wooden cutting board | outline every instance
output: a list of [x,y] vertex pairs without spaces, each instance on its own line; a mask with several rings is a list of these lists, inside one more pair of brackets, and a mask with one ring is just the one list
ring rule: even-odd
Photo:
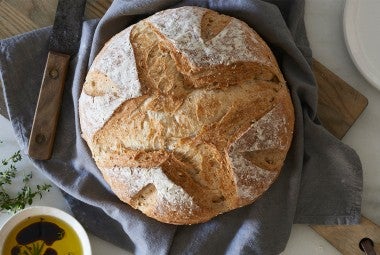
[[[318,114],[322,123],[332,134],[341,139],[357,119],[368,104],[368,100],[361,94],[318,62],[314,60],[313,69],[319,88]],[[0,0],[0,39],[12,36],[38,28],[50,25],[53,23],[55,8],[57,4],[57,0],[43,0],[35,1],[13,0]],[[310,226],[317,232],[327,240],[343,254],[362,254],[358,247],[359,241],[364,237],[369,237],[375,242],[375,246],[379,255],[380,255],[380,227],[362,216],[361,224],[352,226]],[[112,0],[88,0],[85,15],[86,19],[102,17],[112,2]],[[0,115],[7,116],[2,90],[0,88]]]

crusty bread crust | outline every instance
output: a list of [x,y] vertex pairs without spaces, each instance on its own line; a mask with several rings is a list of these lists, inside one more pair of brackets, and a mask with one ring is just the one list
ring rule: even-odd
[[160,12],[124,30],[109,41],[95,59],[86,78],[79,104],[79,110],[82,135],[87,142],[98,167],[114,192],[120,199],[149,216],[163,222],[174,224],[192,224],[206,221],[217,215],[251,203],[267,190],[277,177],[282,167],[293,137],[294,113],[292,102],[282,74],[270,49],[257,33],[242,21],[200,7],[184,7]]

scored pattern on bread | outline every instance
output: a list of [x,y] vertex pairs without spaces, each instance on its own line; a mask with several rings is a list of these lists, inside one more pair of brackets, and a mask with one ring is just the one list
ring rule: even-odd
[[[112,167],[114,168],[105,169],[105,175],[116,193],[121,194],[126,194],[129,201],[133,206],[138,208],[142,206],[146,206],[146,201],[150,199],[154,202],[160,204],[160,210],[170,206],[179,211],[185,211],[187,215],[192,209],[197,207],[193,202],[192,198],[179,186],[174,183],[163,173],[161,168],[149,168],[151,169],[136,167]],[[155,213],[160,213],[158,209]],[[147,187],[149,188],[149,192],[147,192]],[[126,184],[121,186],[120,183]]]
[[[85,93],[81,94],[79,107],[81,122],[87,124],[81,125],[83,137],[89,142],[95,133],[102,128],[105,122],[112,116],[114,112],[122,103],[131,98],[142,96],[142,90],[140,82],[138,78],[137,69],[134,57],[132,46],[129,39],[132,27],[129,27],[113,37],[113,43],[107,43],[92,65],[87,76],[83,89]],[[88,109],[81,109],[85,107]]]
[[110,187],[121,200],[140,210],[147,215],[163,222],[175,224],[192,224],[206,221],[217,215],[251,203],[269,188],[280,172],[292,139],[294,120],[293,106],[284,79],[268,46],[252,29],[239,20],[200,7],[184,7],[160,12],[124,30],[109,41],[95,59],[88,73],[79,102],[79,112],[82,135],[88,144],[96,163]]
[[235,142],[230,145],[228,154],[235,174],[235,179],[238,189],[238,195],[242,201],[249,201],[263,193],[277,175],[278,171],[281,167],[286,155],[286,151],[288,148],[288,142],[285,138],[289,127],[286,119],[282,113],[287,109],[283,109],[284,105],[278,104],[270,111],[263,116],[256,122],[253,123],[249,129],[238,138]]
[[[226,23],[226,16],[217,14],[216,12],[211,12],[206,9],[198,9],[195,12],[193,8],[184,8],[178,12],[178,9],[166,10],[149,17],[147,22],[151,22],[169,42],[173,44],[179,52],[183,54],[191,64],[192,67],[220,65],[227,65],[242,61],[253,62],[260,63],[264,65],[270,65],[271,57],[266,51],[266,45],[259,43],[260,39],[259,40],[255,32],[244,23],[234,18],[228,17]],[[209,36],[205,36],[205,30],[213,31],[211,30],[216,27],[210,27],[211,24],[216,24],[220,23],[225,26],[216,29],[218,33],[215,33],[213,37]]]

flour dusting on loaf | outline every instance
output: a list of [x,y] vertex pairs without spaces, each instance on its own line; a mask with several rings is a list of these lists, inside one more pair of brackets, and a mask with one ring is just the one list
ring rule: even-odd
[[286,84],[272,52],[259,35],[246,24],[239,20],[201,7],[181,7],[160,12],[129,27],[112,38],[94,60],[87,75],[79,102],[79,112],[82,135],[86,141],[94,159],[105,179],[119,199],[151,217],[163,222],[174,224],[191,224],[204,222],[218,215],[252,203],[266,191],[279,175],[291,143],[294,123],[294,110]]
[[195,66],[199,66],[206,65],[206,66],[223,64],[226,65],[241,61],[254,61],[259,63],[268,64],[270,61],[270,55],[265,54],[264,48],[261,44],[261,40],[257,38],[256,33],[244,23],[232,17],[224,29],[209,41],[205,41],[201,35],[201,26],[202,18],[208,10],[206,9],[197,9],[195,12],[193,8],[185,8],[180,11],[175,9],[171,10],[167,10],[156,14],[148,19],[176,48],[180,52],[184,54],[192,63]]
[[[113,43],[107,44],[99,54],[89,70],[89,74],[86,79],[85,88],[90,91],[89,95],[83,93],[80,99],[80,107],[86,107],[86,110],[80,110],[82,123],[85,119],[86,124],[82,126],[82,131],[85,136],[90,138],[101,128],[112,115],[115,110],[124,102],[128,99],[137,97],[142,95],[141,89],[141,85],[138,78],[137,69],[134,57],[132,46],[129,39],[132,26],[117,34],[113,39]],[[101,93],[105,83],[113,89],[107,93]],[[103,77],[99,78],[102,73]]]
[[115,187],[119,187],[121,189],[116,191],[127,199],[132,198],[132,203],[134,198],[138,200],[136,207],[142,206],[145,200],[147,200],[148,196],[142,197],[138,197],[138,194],[141,190],[149,185],[154,185],[155,189],[148,195],[152,196],[156,196],[157,201],[156,206],[153,210],[157,213],[162,212],[162,207],[169,206],[175,210],[183,211],[189,213],[194,208],[196,208],[191,197],[179,186],[172,182],[163,172],[161,168],[157,167],[146,169],[148,168],[134,167],[118,167],[114,167],[109,169],[105,169],[103,173],[106,179],[112,183],[113,179],[119,182],[127,183],[128,187],[127,190],[124,185],[120,187],[116,183]]

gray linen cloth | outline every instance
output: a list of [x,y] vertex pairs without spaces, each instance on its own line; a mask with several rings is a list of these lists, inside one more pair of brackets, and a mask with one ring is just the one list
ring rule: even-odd
[[[319,123],[316,115],[317,89],[310,66],[311,54],[306,35],[303,18],[304,2],[300,0],[275,0],[205,1],[133,0],[129,1],[115,0],[100,22],[93,20],[84,23],[79,53],[72,59],[63,98],[63,102],[52,159],[48,161],[33,161],[35,165],[66,193],[66,197],[75,215],[87,229],[99,236],[137,254],[278,254],[285,248],[293,223],[322,224],[357,224],[360,217],[362,182],[361,162],[355,152],[328,133]],[[144,215],[118,200],[103,179],[92,159],[86,144],[81,137],[78,116],[78,100],[87,70],[93,59],[108,39],[131,24],[159,10],[185,5],[199,5],[241,19],[258,32],[268,43],[276,55],[290,90],[295,108],[296,120],[294,139],[282,171],[278,179],[263,196],[251,205],[221,215],[206,223],[189,226],[177,226],[161,223]],[[46,28],[1,41],[0,46],[0,68],[9,115],[21,148],[26,150],[46,57],[50,28]]]

